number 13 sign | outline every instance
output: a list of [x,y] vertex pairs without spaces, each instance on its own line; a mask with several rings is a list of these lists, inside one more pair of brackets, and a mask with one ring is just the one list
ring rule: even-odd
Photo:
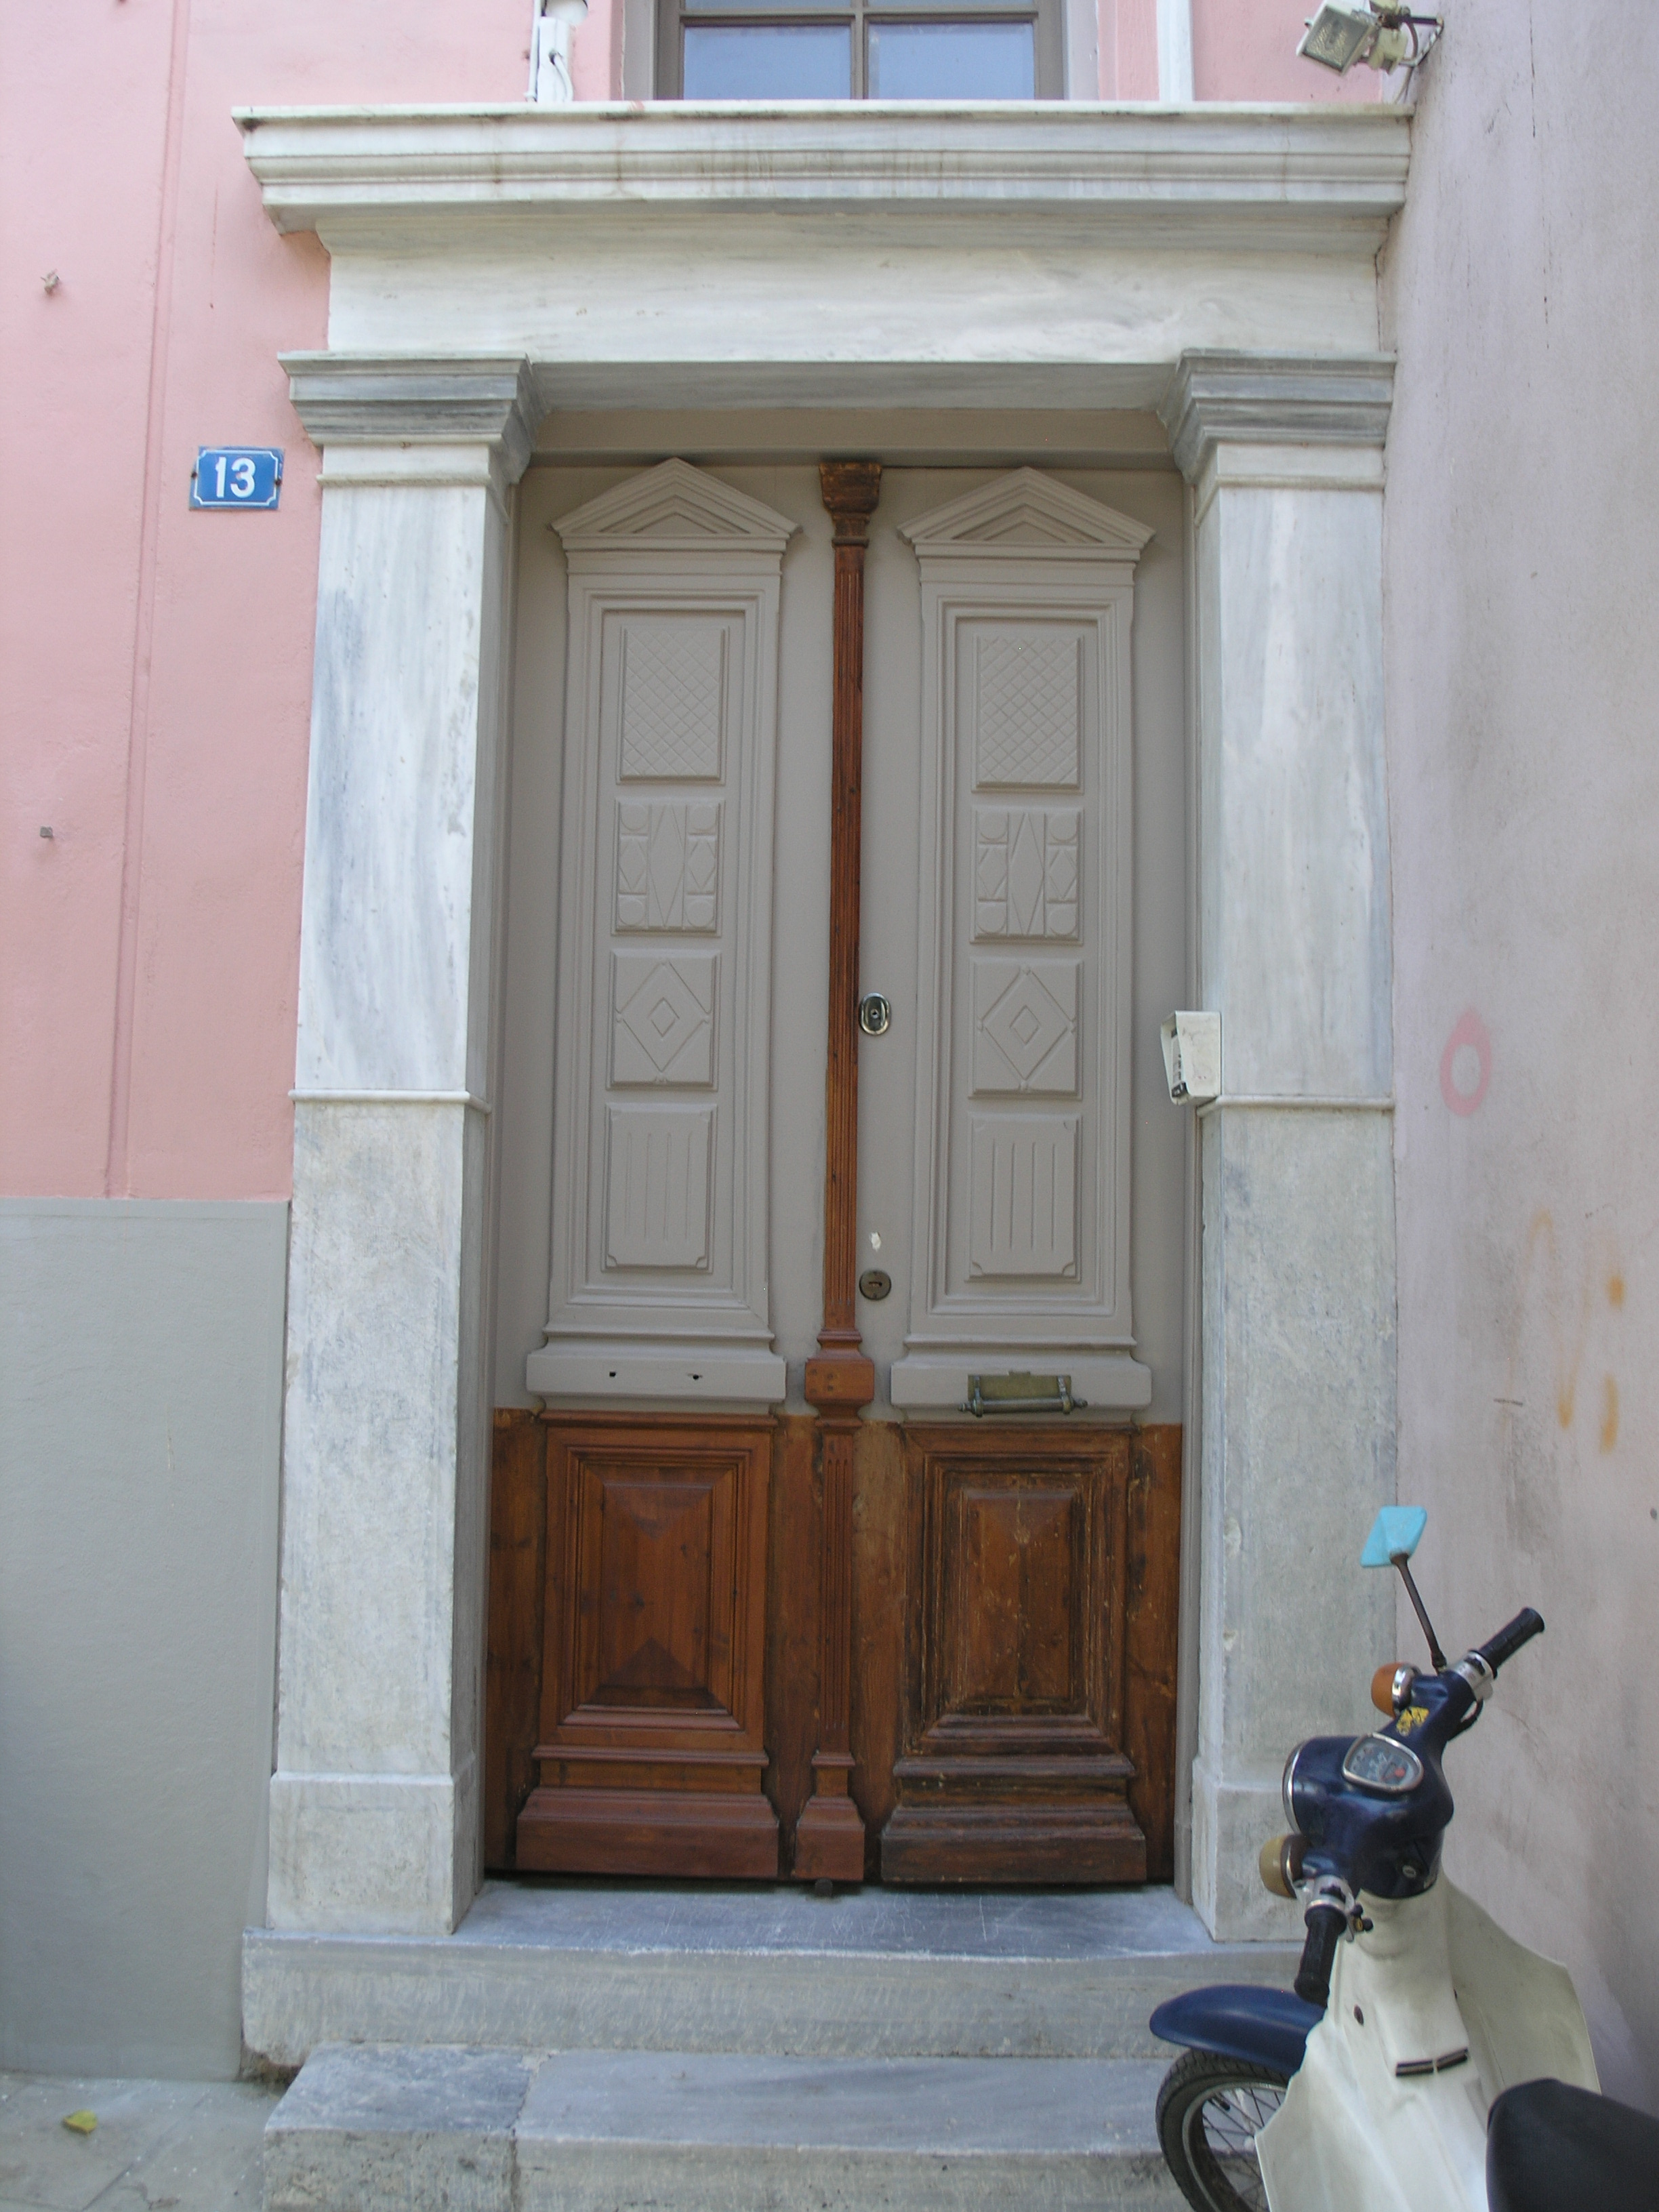
[[201,447],[192,477],[190,504],[195,509],[275,509],[278,505],[284,455],[279,448]]

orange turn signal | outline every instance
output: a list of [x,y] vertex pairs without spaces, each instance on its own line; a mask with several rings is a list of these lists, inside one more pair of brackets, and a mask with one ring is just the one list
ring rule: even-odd
[[1294,1900],[1296,1882],[1300,1877],[1305,1843],[1302,1836],[1292,1833],[1273,1838],[1262,1846],[1259,1857],[1259,1869],[1265,1887],[1274,1895]]
[[1376,1709],[1391,1717],[1401,1710],[1408,1700],[1414,1679],[1414,1670],[1405,1665],[1392,1662],[1375,1670],[1370,1686],[1370,1699]]

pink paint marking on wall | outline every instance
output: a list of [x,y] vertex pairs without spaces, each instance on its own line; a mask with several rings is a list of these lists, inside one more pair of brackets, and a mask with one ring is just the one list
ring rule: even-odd
[[1448,1038],[1440,1062],[1440,1087],[1443,1101],[1450,1112],[1464,1118],[1479,1110],[1486,1096],[1492,1073],[1492,1048],[1490,1035],[1483,1021],[1473,1008],[1463,1012]]

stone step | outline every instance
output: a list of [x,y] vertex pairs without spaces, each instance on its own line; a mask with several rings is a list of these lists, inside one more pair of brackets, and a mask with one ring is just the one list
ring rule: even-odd
[[271,2117],[265,2136],[265,2212],[1100,2212],[1182,2206],[1157,2150],[1153,2106],[1163,2065],[1146,2061],[793,2058],[665,2051],[530,2053],[514,2050],[325,2045],[314,2052]]
[[1212,1981],[1290,1984],[1299,1945],[1216,1944],[1171,1891],[909,1893],[872,1887],[821,1899],[803,1887],[489,1884],[460,1929],[448,1937],[360,1936],[249,1930],[244,1947],[244,2033],[250,2051],[275,2067],[295,2067],[324,2042],[481,2045],[525,2050],[641,2050],[865,2059],[908,2057],[1107,2060],[1157,2057],[1162,2049],[1146,2026],[1154,2005],[1181,1990]]

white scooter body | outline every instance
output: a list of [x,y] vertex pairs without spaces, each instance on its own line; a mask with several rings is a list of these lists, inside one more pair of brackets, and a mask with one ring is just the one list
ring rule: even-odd
[[1567,1972],[1517,1943],[1442,1875],[1424,1895],[1395,1903],[1364,1895],[1360,1903],[1372,1929],[1340,1945],[1326,2013],[1308,2037],[1305,2057],[1279,2110],[1255,2139],[1271,2212],[1486,2212],[1486,2122],[1492,2100],[1513,2083],[1547,2075],[1594,2091],[1600,2086],[1583,2016]]

